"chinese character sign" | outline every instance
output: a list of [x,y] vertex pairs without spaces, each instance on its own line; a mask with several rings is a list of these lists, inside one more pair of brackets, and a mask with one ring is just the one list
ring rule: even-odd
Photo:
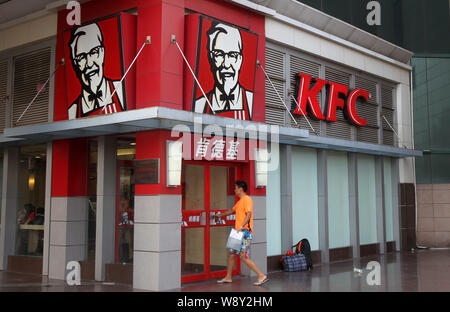
[[243,120],[252,120],[253,110],[254,105],[253,100],[257,46],[258,36],[255,34],[232,25],[202,17],[200,21],[199,33],[199,44],[197,52],[197,63],[196,74],[201,85],[205,91],[208,102],[197,85],[195,85],[192,111],[209,114],[214,111],[215,115]]
[[200,160],[204,159],[212,161],[218,160],[227,161],[234,161],[245,160],[245,140],[226,139],[219,137],[210,138],[200,137],[196,137],[194,143],[193,158],[196,160]]

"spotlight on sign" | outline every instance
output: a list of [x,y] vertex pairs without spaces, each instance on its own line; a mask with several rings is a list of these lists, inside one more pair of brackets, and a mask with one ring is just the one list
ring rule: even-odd
[[172,187],[181,186],[181,179],[182,157],[182,141],[172,141],[170,140],[166,142],[167,160],[167,186]]

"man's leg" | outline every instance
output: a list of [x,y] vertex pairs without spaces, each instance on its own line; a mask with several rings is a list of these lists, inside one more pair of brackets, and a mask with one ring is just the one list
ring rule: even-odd
[[228,253],[227,266],[227,273],[225,277],[221,280],[217,281],[220,283],[227,282],[231,282],[232,280],[232,272],[235,262],[235,255],[230,253]]
[[242,257],[241,260],[252,270],[257,274],[258,278],[258,282],[260,282],[266,279],[267,276],[262,273],[259,269],[254,262],[254,261],[249,258]]

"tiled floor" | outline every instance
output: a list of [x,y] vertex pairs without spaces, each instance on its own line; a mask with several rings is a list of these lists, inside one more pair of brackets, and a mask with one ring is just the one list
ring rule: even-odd
[[[181,289],[174,289],[174,291],[191,292],[243,292],[251,291],[260,292],[298,292],[321,291],[388,291],[392,292],[407,291],[450,291],[450,250],[429,250],[404,253],[398,253],[362,258],[359,264],[354,264],[351,260],[327,265],[316,266],[312,272],[300,272],[290,273],[282,272],[270,273],[270,282],[260,288],[252,285],[255,278],[242,277],[236,278],[232,284],[219,285],[212,281],[183,285]],[[63,281],[53,280],[40,276],[0,271],[0,292],[11,291],[86,291],[90,292],[97,291],[107,292],[114,291],[138,291],[127,285],[108,284],[97,282],[82,282],[82,286],[67,286]],[[380,265],[381,286],[369,286],[366,282],[369,270],[364,269],[369,261],[378,261]],[[354,271],[354,267],[363,269],[362,274]]]

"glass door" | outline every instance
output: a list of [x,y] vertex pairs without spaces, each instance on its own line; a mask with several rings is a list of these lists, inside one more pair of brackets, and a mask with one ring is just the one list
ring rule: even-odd
[[134,197],[135,193],[134,174],[134,165],[133,161],[127,160],[117,160],[117,177],[116,212],[116,235],[115,239],[116,243],[115,254],[115,263],[133,263],[134,224]]
[[[229,231],[234,224],[234,215],[224,218],[216,223],[214,216],[218,212],[227,210],[233,207],[236,201],[234,193],[234,185],[238,167],[233,164],[212,163],[204,164],[193,162],[185,162],[183,166],[182,183],[182,244],[181,264],[182,282],[190,282],[220,277],[224,275],[227,268],[227,254],[225,246]],[[232,274],[239,274],[240,264],[238,260]]]

